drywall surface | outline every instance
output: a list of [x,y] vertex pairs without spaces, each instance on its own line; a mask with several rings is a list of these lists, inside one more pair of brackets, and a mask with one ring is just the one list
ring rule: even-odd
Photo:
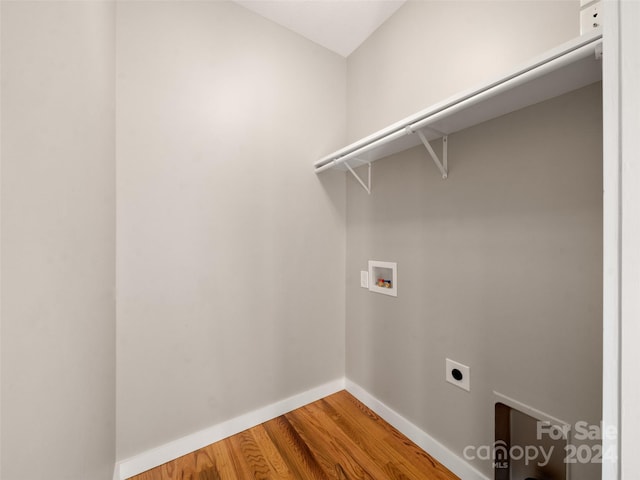
[[0,476],[3,480],[29,480],[49,478],[69,480],[111,480],[115,455],[115,307],[113,287],[115,281],[114,112],[114,4],[105,2],[23,2],[2,2],[1,58],[2,62],[2,249],[1,253],[2,297],[2,468]]
[[[347,376],[462,457],[465,449],[494,443],[493,390],[571,424],[582,420],[595,425],[601,419],[602,344],[602,111],[600,83],[567,94],[449,136],[449,179],[443,180],[424,148],[415,148],[373,164],[373,193],[369,197],[353,179],[347,181]],[[359,287],[359,273],[370,259],[398,262],[398,298],[378,295]],[[470,366],[471,389],[469,393],[445,382],[445,358]],[[600,465],[575,465],[572,478],[599,479]],[[475,459],[470,462],[492,478],[491,462]]]
[[117,355],[118,459],[123,459],[344,375],[345,179],[341,173],[318,178],[311,167],[316,157],[345,143],[346,60],[230,2],[122,2],[117,6]]
[[620,2],[620,51],[622,60],[620,92],[621,125],[622,205],[622,269],[621,374],[621,454],[622,479],[629,480],[637,476],[640,469],[640,460],[638,453],[640,446],[640,408],[637,403],[640,392],[640,376],[638,369],[640,358],[637,345],[640,338],[640,328],[638,321],[640,314],[640,257],[638,247],[640,239],[640,171],[638,163],[640,144],[638,134],[640,127],[640,93],[638,89],[640,78],[640,37],[637,27],[640,17],[640,4],[636,2]]
[[348,140],[354,141],[433,104],[509,71],[543,52],[579,35],[579,1],[431,1],[409,0],[362,45],[348,59]]

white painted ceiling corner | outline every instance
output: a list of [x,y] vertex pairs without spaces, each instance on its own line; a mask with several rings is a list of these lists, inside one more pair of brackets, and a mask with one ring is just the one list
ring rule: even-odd
[[381,25],[403,5],[406,0],[233,0],[238,4],[335,52],[344,57],[348,56],[356,49]]

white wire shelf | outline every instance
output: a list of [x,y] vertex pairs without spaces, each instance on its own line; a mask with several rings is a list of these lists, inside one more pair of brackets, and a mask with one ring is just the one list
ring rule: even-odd
[[[601,53],[602,49],[602,30],[597,30],[558,47],[499,78],[480,87],[466,91],[408,117],[318,160],[314,165],[316,174],[333,168],[352,172],[370,194],[370,172],[368,185],[352,169],[422,144],[426,147],[442,174],[443,178],[447,178],[446,140],[448,135],[480,123],[569,92],[593,83],[602,79]],[[443,138],[443,159],[438,158],[428,143],[439,138]]]

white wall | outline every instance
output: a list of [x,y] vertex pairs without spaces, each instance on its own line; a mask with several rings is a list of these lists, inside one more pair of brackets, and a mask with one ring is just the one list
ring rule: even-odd
[[[109,479],[114,458],[114,344],[118,351],[118,455],[121,459],[344,374],[345,180],[341,174],[312,175],[311,162],[345,143],[345,129],[353,140],[577,35],[577,2],[409,2],[348,60],[348,93],[344,60],[236,6],[220,2],[119,2],[116,40],[112,5],[96,2],[2,2],[2,269],[2,461],[0,476],[7,480],[47,478],[52,470],[69,479]],[[114,339],[114,104],[117,108],[118,270],[118,338]],[[117,99],[114,95],[114,41],[117,45]],[[628,369],[625,385],[632,385],[632,370]]]
[[457,93],[491,79],[543,52],[579,35],[579,3],[575,1],[486,1],[431,1],[409,0],[362,45],[348,59],[348,137],[351,142]]
[[119,460],[344,375],[344,210],[345,180],[343,174],[316,177],[311,167],[313,160],[345,143],[346,60],[229,2],[134,2],[117,4],[117,353],[118,456]]
[[70,480],[100,480],[111,478],[115,456],[115,320],[114,283],[115,278],[114,119],[114,4],[98,2],[2,2],[1,60],[2,64],[2,206],[1,215],[2,335],[2,467],[0,477],[5,480],[29,480],[51,478]]
[[621,1],[620,22],[621,81],[620,85],[621,133],[621,167],[622,181],[621,190],[622,256],[621,297],[622,301],[621,344],[621,456],[622,478],[628,480],[636,478],[640,469],[640,460],[638,453],[640,446],[640,408],[638,401],[640,394],[640,374],[638,370],[640,359],[638,344],[640,337],[640,198],[640,166],[638,160],[640,156],[640,144],[638,133],[640,126],[640,92],[638,88],[640,77],[640,36],[638,30],[640,19],[640,3],[632,1]]
[[[571,424],[583,420],[596,425],[601,417],[602,347],[602,201],[601,196],[602,160],[600,84],[593,85],[449,136],[449,177],[444,181],[422,146],[373,164],[374,191],[370,197],[354,180],[348,180],[347,235],[347,377],[411,421],[462,457],[466,446],[490,445],[494,442],[493,390]],[[359,271],[365,269],[370,258],[398,262],[398,298],[374,294],[359,287]],[[471,367],[471,393],[445,383],[445,358],[451,358]],[[575,478],[599,479],[599,464],[585,470],[580,464],[574,470]],[[474,461],[475,466],[491,478],[490,462]]]
[[[53,470],[66,479],[110,477],[115,457],[115,346],[118,351],[118,457],[123,458],[344,375],[344,176],[331,174],[318,181],[310,166],[316,157],[345,143],[346,60],[230,3],[6,2],[2,3],[2,454],[2,478],[17,480],[46,477]],[[114,337],[115,185],[118,193],[118,339]],[[114,106],[117,110],[117,144],[114,129]],[[113,174],[117,149],[118,177]]]
[[[493,389],[571,423],[582,419],[596,424],[601,417],[602,342],[602,170],[601,105],[598,85],[475,127],[449,137],[450,177],[444,182],[422,147],[373,164],[373,195],[367,196],[352,178],[347,181],[347,376],[462,456],[463,447],[493,442]],[[578,35],[578,2],[408,2],[348,59],[348,130],[351,141],[459,91],[471,87]],[[368,259],[398,261],[400,293],[397,299],[371,294],[359,287],[359,274]],[[446,356],[471,365],[473,390],[469,395],[443,382]],[[598,465],[574,469],[578,478],[599,478]],[[476,461],[476,466],[492,477],[489,464]]]

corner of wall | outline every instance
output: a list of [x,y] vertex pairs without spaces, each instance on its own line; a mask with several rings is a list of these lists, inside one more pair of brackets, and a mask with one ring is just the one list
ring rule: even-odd
[[345,378],[339,378],[282,400],[231,419],[159,446],[117,463],[114,470],[114,480],[123,480],[163,464],[245,430],[255,426],[332,394],[345,389]]
[[462,479],[467,480],[490,480],[488,478],[455,453],[442,444],[436,439],[415,425],[372,395],[362,387],[347,378],[345,382],[345,389],[374,412],[391,425]]

